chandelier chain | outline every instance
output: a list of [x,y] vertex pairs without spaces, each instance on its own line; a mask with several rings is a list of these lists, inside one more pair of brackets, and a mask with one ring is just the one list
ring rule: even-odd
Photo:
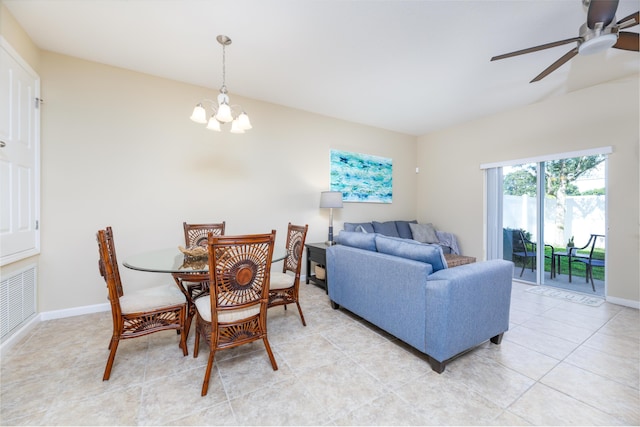
[[223,50],[222,67],[223,68],[222,72],[222,76],[223,84],[222,82],[221,92],[226,94],[227,93],[226,82],[226,47],[224,43],[222,46]]

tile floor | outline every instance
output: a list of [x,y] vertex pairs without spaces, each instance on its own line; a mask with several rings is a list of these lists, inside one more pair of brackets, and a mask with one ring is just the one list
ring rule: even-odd
[[385,333],[345,311],[331,309],[324,291],[312,285],[301,285],[301,298],[308,327],[302,327],[296,309],[273,308],[269,314],[269,337],[280,370],[273,372],[261,341],[218,353],[207,397],[199,396],[207,357],[206,343],[198,359],[192,358],[193,336],[189,337],[189,357],[182,357],[175,332],[168,331],[121,343],[109,382],[102,381],[110,330],[109,312],[42,322],[24,339],[13,347],[1,362],[0,424],[9,425],[640,425],[639,369],[640,361],[640,316],[637,310],[606,303],[599,307],[591,307],[525,292],[529,285],[514,282],[510,329],[499,346],[486,343],[449,364],[441,376],[432,371],[424,358]]

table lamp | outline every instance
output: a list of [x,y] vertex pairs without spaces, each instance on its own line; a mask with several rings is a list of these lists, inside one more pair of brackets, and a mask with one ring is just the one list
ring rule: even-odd
[[328,241],[324,243],[330,246],[334,244],[333,237],[333,208],[343,208],[342,192],[338,191],[322,191],[321,194],[320,204],[320,208],[329,208],[330,210],[329,228],[328,235]]

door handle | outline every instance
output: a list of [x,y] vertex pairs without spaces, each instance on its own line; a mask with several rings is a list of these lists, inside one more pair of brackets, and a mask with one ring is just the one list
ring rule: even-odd
[[0,139],[0,148],[4,148],[6,145],[5,141],[1,141]]

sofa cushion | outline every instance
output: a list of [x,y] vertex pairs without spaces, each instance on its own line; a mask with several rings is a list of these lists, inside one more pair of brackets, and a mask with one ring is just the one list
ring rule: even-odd
[[381,222],[373,221],[373,228],[375,232],[387,236],[396,237],[400,237],[396,226],[396,222],[394,221]]
[[370,233],[365,233],[352,231],[352,232],[342,230],[338,235],[336,239],[336,242],[343,245],[362,249],[372,251],[376,251],[376,245],[375,240],[376,234],[372,232]]
[[413,238],[412,232],[409,223],[417,224],[417,220],[407,221],[403,221],[399,220],[401,221],[396,221],[396,227],[400,238],[410,239],[414,239]]
[[365,230],[363,231],[369,233],[373,233],[375,232],[373,226],[371,222],[357,223],[345,222],[344,225],[344,231],[350,232],[359,231],[361,231],[356,229],[360,226]]
[[412,232],[413,240],[423,243],[439,243],[439,240],[437,236],[436,231],[432,224],[428,223],[429,224],[409,224]]
[[437,245],[419,243],[411,240],[394,238],[380,235],[376,235],[375,244],[378,252],[427,263],[432,265],[434,272],[447,268],[447,265],[441,247]]

